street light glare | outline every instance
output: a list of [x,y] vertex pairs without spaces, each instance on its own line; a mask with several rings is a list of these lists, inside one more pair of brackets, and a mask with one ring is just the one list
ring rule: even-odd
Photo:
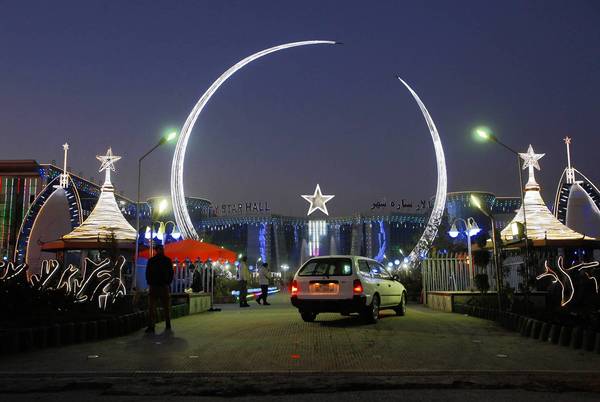
[[164,213],[168,207],[168,202],[166,199],[162,199],[159,204],[158,209],[160,214]]
[[490,139],[492,135],[490,130],[486,127],[478,127],[474,129],[474,131],[475,135],[480,139],[484,140],[488,140]]
[[170,142],[170,141],[174,140],[177,136],[177,132],[174,131],[167,134],[166,139],[166,141]]
[[471,202],[479,209],[482,209],[482,205],[480,199],[474,195],[472,194],[470,198],[471,198]]

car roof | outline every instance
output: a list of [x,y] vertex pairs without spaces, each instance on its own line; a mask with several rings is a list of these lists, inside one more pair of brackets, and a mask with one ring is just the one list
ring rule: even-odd
[[377,262],[377,261],[371,258],[362,256],[354,255],[326,255],[322,256],[314,256],[309,258],[309,260],[314,259],[336,258],[342,258],[359,259],[372,261]]

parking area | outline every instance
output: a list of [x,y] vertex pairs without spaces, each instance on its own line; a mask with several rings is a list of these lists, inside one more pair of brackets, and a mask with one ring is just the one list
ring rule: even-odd
[[234,305],[223,306],[223,311],[189,316],[173,320],[174,332],[170,337],[162,334],[163,325],[158,325],[156,336],[147,336],[141,331],[123,337],[2,357],[1,372],[16,372],[39,373],[186,371],[210,373],[220,372],[239,373],[284,372],[353,372],[376,373],[432,371],[498,371],[568,370],[597,371],[600,367],[600,355],[556,346],[526,338],[505,330],[493,322],[472,317],[434,311],[418,305],[409,305],[406,317],[396,316],[393,311],[384,311],[377,325],[366,325],[356,318],[330,314],[319,315],[314,323],[303,322],[285,294],[274,296],[272,306],[260,306],[252,301],[250,308],[241,309]]

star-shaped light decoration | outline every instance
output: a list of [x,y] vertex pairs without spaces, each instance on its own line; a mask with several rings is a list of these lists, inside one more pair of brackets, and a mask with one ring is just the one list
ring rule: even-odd
[[101,166],[99,170],[100,173],[104,170],[109,169],[113,171],[115,171],[114,162],[115,162],[121,159],[121,156],[117,156],[113,155],[112,150],[113,149],[109,147],[107,151],[106,155],[97,155],[96,157],[100,162],[101,160]]
[[106,155],[97,155],[96,158],[101,162],[101,166],[99,172],[105,171],[105,181],[102,188],[109,191],[112,189],[111,179],[110,174],[111,170],[115,171],[114,163],[122,158],[118,156],[113,155],[111,147],[109,147],[107,151]]
[[529,145],[529,147],[527,153],[519,153],[520,157],[524,160],[523,169],[525,169],[529,167],[534,167],[538,170],[540,170],[540,166],[538,162],[545,154],[536,154],[533,149],[532,145]]
[[523,159],[524,163],[522,168],[525,169],[529,168],[529,179],[526,185],[526,189],[527,188],[539,187],[535,179],[534,172],[534,168],[541,171],[538,161],[546,154],[536,154],[533,149],[532,145],[530,143],[527,153],[519,153],[519,156]]
[[313,195],[302,195],[301,197],[310,203],[310,207],[307,216],[310,215],[317,210],[319,210],[328,215],[328,211],[326,205],[326,203],[335,197],[334,195],[323,195],[320,188],[319,184],[317,184],[315,191]]

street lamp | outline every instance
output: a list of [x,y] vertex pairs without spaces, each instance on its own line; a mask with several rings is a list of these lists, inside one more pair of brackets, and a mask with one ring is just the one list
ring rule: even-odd
[[282,266],[281,264],[281,269],[283,272],[283,282],[285,285],[286,281],[286,276],[287,272],[289,269],[289,265],[287,264],[283,264]]
[[[521,208],[523,212],[523,231],[525,242],[525,285],[526,299],[528,302],[529,288],[529,243],[527,233],[527,225],[524,192],[522,173],[522,166],[520,154],[515,150],[502,142],[495,136],[489,128],[482,126],[474,128],[474,133],[479,139],[487,141],[493,141],[515,155],[517,160],[519,177],[520,188]],[[528,305],[527,301],[526,305]]]
[[501,289],[502,285],[500,267],[498,260],[498,253],[496,237],[496,233],[495,220],[492,214],[487,211],[483,206],[480,199],[471,193],[471,202],[485,215],[490,219],[491,225],[492,236],[493,252],[493,259],[496,273],[497,289],[498,306],[500,311],[502,311]]
[[465,228],[464,234],[466,234],[467,238],[468,253],[469,263],[469,269],[470,285],[472,289],[474,282],[474,269],[473,265],[472,252],[471,237],[477,235],[481,230],[477,224],[474,218],[470,217],[466,220],[462,218],[456,218],[453,222],[451,228],[448,233],[452,238],[456,238],[461,233],[457,227],[457,223],[462,222]]
[[[168,142],[171,142],[177,138],[179,132],[171,131],[160,139],[157,144],[139,158],[138,163],[138,176],[137,189],[136,212],[136,242],[134,260],[134,267],[132,283],[132,288],[136,286],[137,274],[137,263],[139,252],[139,242],[140,220],[140,208],[141,186],[141,171],[142,161],[157,148],[162,145]],[[149,241],[152,242],[152,237]]]

